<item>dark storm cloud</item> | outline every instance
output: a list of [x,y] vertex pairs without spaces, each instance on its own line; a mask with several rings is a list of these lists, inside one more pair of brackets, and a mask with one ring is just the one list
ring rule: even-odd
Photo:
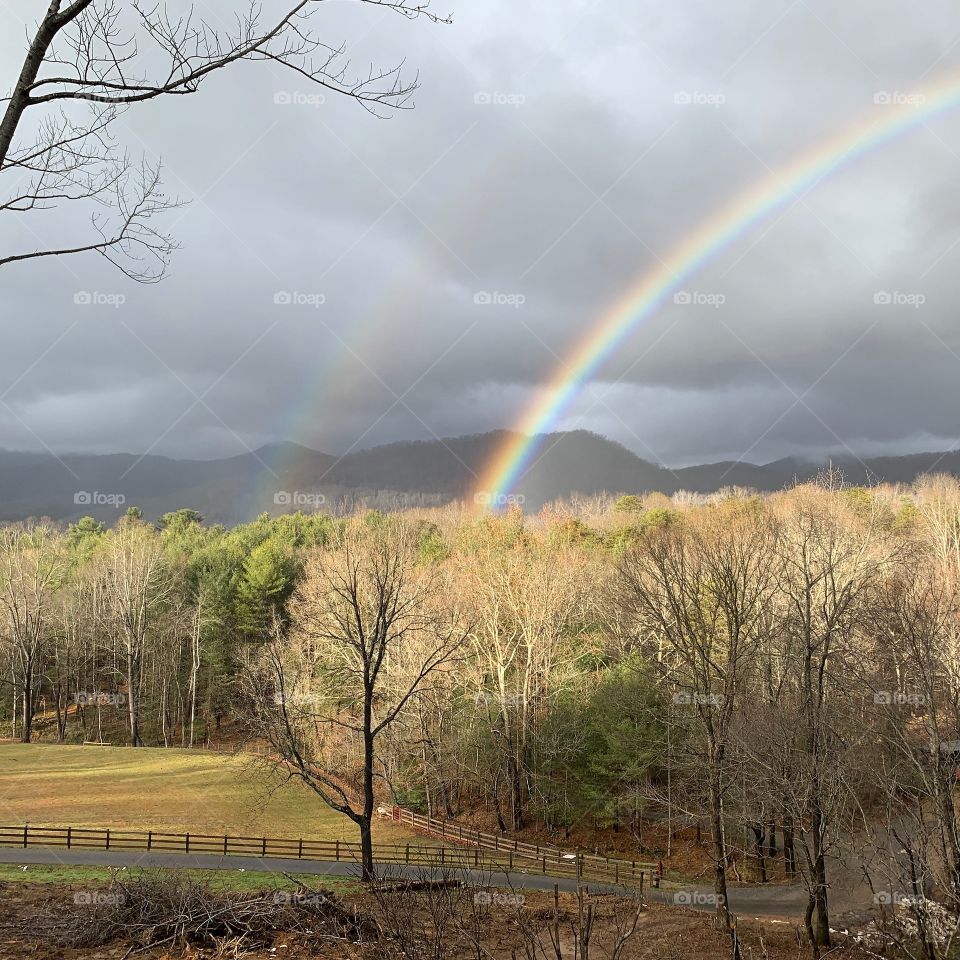
[[[132,152],[163,157],[168,189],[191,202],[166,218],[182,245],[163,284],[138,288],[95,259],[4,268],[1,305],[8,335],[0,361],[0,446],[143,451],[210,457],[285,437],[333,451],[385,441],[479,431],[512,424],[556,367],[637,279],[729,198],[859,119],[883,116],[877,93],[907,93],[960,65],[953,43],[960,24],[950,4],[851,3],[644,2],[456,4],[454,26],[437,28],[338,4],[320,15],[332,38],[354,39],[354,62],[407,60],[422,74],[416,109],[379,122],[345,99],[311,104],[307,85],[266,65],[249,64],[213,79],[199,96],[128,112],[120,134]],[[960,346],[955,291],[960,242],[960,119],[948,114],[855,161],[725,249],[685,287],[724,297],[718,308],[669,304],[637,328],[557,425],[590,428],[617,438],[643,456],[672,463],[741,456],[754,460],[851,448],[870,453],[951,445],[960,435]],[[31,4],[13,0],[0,7],[0,61],[12,81]],[[6,223],[3,243],[30,241],[21,224]],[[60,217],[47,229],[68,230],[77,226]],[[98,294],[100,302],[75,304],[78,294]]]

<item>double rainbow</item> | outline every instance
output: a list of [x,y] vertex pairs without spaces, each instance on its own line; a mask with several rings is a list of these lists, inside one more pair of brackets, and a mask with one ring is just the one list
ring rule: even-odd
[[960,76],[954,73],[909,96],[878,94],[871,116],[838,134],[738,196],[698,226],[659,265],[625,293],[577,345],[517,421],[486,466],[475,488],[475,501],[495,504],[514,491],[548,434],[585,385],[638,325],[652,317],[664,302],[683,283],[755,225],[769,217],[825,177],[868,152],[921,125],[960,103]]

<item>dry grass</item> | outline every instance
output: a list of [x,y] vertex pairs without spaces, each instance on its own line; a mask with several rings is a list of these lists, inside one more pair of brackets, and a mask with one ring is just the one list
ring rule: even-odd
[[[289,785],[271,794],[262,771],[251,767],[249,758],[182,749],[0,744],[0,822],[13,824],[90,826],[178,832],[327,839],[358,840],[357,830],[351,821],[330,809],[303,785]],[[386,843],[410,839],[411,834],[388,822],[375,823],[375,841]]]

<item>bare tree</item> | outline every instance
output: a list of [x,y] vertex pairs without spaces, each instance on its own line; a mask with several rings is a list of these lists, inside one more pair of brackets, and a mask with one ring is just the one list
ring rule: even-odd
[[623,558],[618,568],[618,597],[667,680],[683,688],[675,699],[690,709],[697,720],[703,739],[703,775],[708,789],[717,920],[725,929],[732,929],[726,891],[727,842],[724,826],[724,797],[731,778],[728,753],[737,698],[741,696],[759,644],[766,609],[775,583],[774,539],[771,527],[761,508],[732,501],[712,508],[701,517],[689,515],[681,522],[662,529],[650,529]]
[[131,746],[141,746],[140,716],[143,669],[151,629],[155,627],[160,611],[173,590],[174,580],[159,537],[151,527],[137,520],[125,519],[111,534],[99,559],[98,571],[101,588],[102,604],[99,609],[102,624],[120,647],[127,690],[128,727]]
[[[956,735],[960,728],[960,598],[954,576],[938,577],[935,569],[920,564],[907,566],[887,581],[872,605],[869,620],[877,646],[874,662],[882,668],[867,681],[873,686],[877,717],[875,725],[890,751],[876,750],[880,787],[892,802],[900,800],[900,818],[887,818],[888,831],[900,848],[914,853],[910,864],[918,875],[927,877],[954,907],[960,900],[960,831],[955,804]],[[911,896],[926,891],[913,889]]]
[[[587,621],[584,612],[593,573],[585,559],[569,549],[552,548],[529,534],[510,544],[486,543],[464,557],[457,575],[471,604],[471,630],[473,698],[482,722],[490,732],[508,784],[511,829],[522,830],[532,768],[531,753],[537,721],[546,711],[548,697],[557,690],[556,675],[573,647],[569,641]],[[502,822],[500,797],[493,795]]]
[[[418,564],[403,526],[390,524],[383,528],[352,527],[339,547],[313,556],[291,605],[291,625],[287,636],[278,628],[245,673],[245,685],[251,706],[251,734],[268,743],[285,778],[302,780],[332,808],[349,817],[360,829],[363,879],[373,879],[372,827],[379,739],[417,695],[427,678],[454,658],[465,637],[454,606],[437,601],[452,594],[435,569]],[[358,770],[343,769],[351,756],[358,756]]]
[[844,724],[840,722],[841,693],[847,685],[857,654],[856,638],[859,618],[868,603],[872,587],[896,554],[875,501],[853,510],[836,487],[836,478],[828,475],[822,484],[796,489],[781,503],[779,553],[783,569],[778,589],[785,605],[782,624],[790,656],[787,666],[795,694],[794,737],[786,748],[796,759],[792,812],[802,853],[801,876],[808,886],[807,929],[813,948],[830,945],[827,866],[827,851],[835,839],[828,812],[843,807],[844,773],[837,761],[845,749]]
[[[73,201],[90,211],[90,233],[70,242],[41,243],[33,250],[0,254],[0,266],[24,260],[89,252],[99,253],[135,281],[151,282],[162,278],[175,241],[154,226],[154,217],[177,203],[162,191],[159,164],[133,160],[112,135],[117,120],[130,106],[159,98],[194,94],[209,76],[240,61],[261,61],[287,69],[303,80],[356,100],[374,114],[408,106],[418,82],[403,79],[400,66],[353,75],[343,45],[331,45],[316,34],[310,22],[325,0],[273,0],[269,14],[254,0],[216,22],[196,17],[192,6],[179,13],[160,0],[50,0],[47,9],[29,33],[26,54],[0,120],[0,172],[10,184],[6,199],[0,199],[0,212],[31,214]],[[429,0],[359,0],[409,17],[448,22],[429,11]]]
[[5,622],[0,636],[9,650],[13,674],[21,695],[21,740],[26,743],[31,740],[38,688],[44,672],[47,648],[53,629],[55,595],[66,571],[61,537],[47,526],[7,526],[0,529],[0,607],[3,611]]

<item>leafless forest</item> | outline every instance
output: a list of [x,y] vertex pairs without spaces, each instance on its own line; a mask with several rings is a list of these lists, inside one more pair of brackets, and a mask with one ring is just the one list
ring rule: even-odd
[[449,818],[485,817],[507,836],[537,828],[561,843],[586,825],[609,834],[636,858],[663,855],[662,831],[695,830],[710,864],[718,924],[730,925],[726,890],[732,876],[760,883],[791,878],[807,892],[806,936],[825,949],[831,943],[831,895],[861,888],[881,911],[913,910],[928,956],[943,956],[943,916],[956,917],[960,885],[960,838],[955,807],[955,778],[960,742],[960,483],[949,477],[931,477],[910,488],[848,488],[830,477],[764,498],[739,489],[708,496],[628,496],[556,504],[537,514],[477,515],[459,508],[334,519],[320,514],[268,517],[232,530],[208,526],[189,510],[149,524],[132,509],[112,530],[84,520],[64,530],[38,522],[6,527],[0,540],[0,600],[4,608],[5,724],[18,739],[101,739],[152,745],[269,743],[272,763],[352,818],[366,839],[376,803],[396,803]]

